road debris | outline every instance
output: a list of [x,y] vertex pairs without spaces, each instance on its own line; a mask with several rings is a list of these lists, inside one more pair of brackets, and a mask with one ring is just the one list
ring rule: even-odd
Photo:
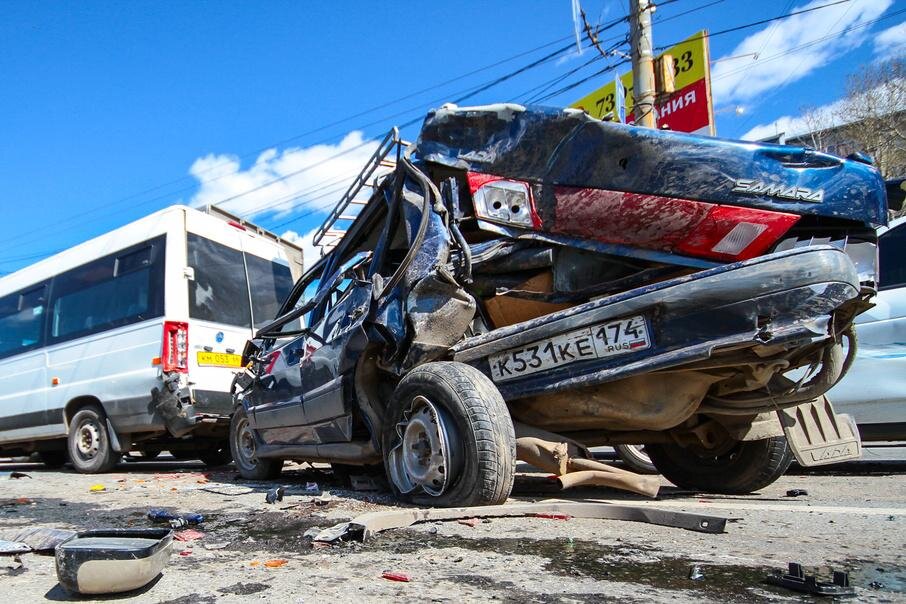
[[0,555],[13,555],[21,553],[26,553],[31,551],[31,547],[25,543],[17,541],[12,541],[0,540]]
[[284,566],[289,562],[285,559],[273,559],[264,562],[264,566],[268,568],[278,568]]
[[76,594],[100,594],[117,593],[134,590],[146,585],[163,570],[171,554],[173,535],[169,529],[109,529],[82,532],[60,544],[55,551],[57,577],[64,590]]
[[0,480],[5,480],[25,478],[31,478],[31,476],[21,472],[14,471],[10,472],[0,472]]
[[11,557],[4,562],[5,569],[15,571],[22,569],[24,567],[24,563],[21,558],[17,553]]
[[158,523],[167,523],[173,529],[178,529],[190,525],[198,525],[203,523],[205,519],[204,515],[196,513],[180,514],[173,513],[165,509],[151,508],[147,514],[147,518],[153,522]]
[[787,490],[785,496],[788,497],[793,497],[808,496],[808,492],[804,489],[791,489]]
[[26,544],[32,552],[41,552],[52,551],[59,544],[76,535],[75,531],[61,529],[45,528],[20,528],[0,531],[0,540],[22,543]]
[[[516,439],[518,459],[555,475],[562,489],[566,489],[584,485],[605,486],[627,490],[651,497],[655,497],[660,489],[660,479],[655,476],[645,476],[617,468],[582,456],[582,448],[570,447],[568,440],[557,442],[536,436],[521,436]],[[558,435],[545,432],[546,438],[557,439]]]
[[269,490],[266,494],[265,500],[267,504],[274,504],[275,502],[282,501],[285,493],[285,488],[281,486],[273,489]]
[[547,519],[562,520],[566,521],[572,518],[570,515],[566,514],[544,513],[536,513],[530,515],[531,517]]
[[35,503],[33,499],[26,497],[20,497],[14,498],[0,499],[0,507],[5,507],[21,505],[30,505]]
[[385,579],[392,581],[401,582],[410,582],[411,578],[407,574],[395,572],[388,571],[384,571],[381,576]]
[[192,529],[189,529],[175,533],[174,537],[173,537],[175,541],[185,542],[197,540],[202,538],[206,535],[199,531]]
[[696,564],[696,565],[691,566],[688,579],[695,581],[704,579],[704,574],[700,566]]
[[102,484],[96,484],[89,487],[89,492],[94,493],[106,492],[106,486]]
[[313,541],[331,543],[338,540],[351,539],[364,540],[381,531],[398,528],[404,528],[420,522],[484,518],[545,515],[562,519],[570,517],[620,520],[642,522],[708,533],[723,533],[728,519],[722,517],[708,516],[643,507],[625,506],[607,503],[575,502],[550,500],[537,503],[519,503],[494,506],[482,506],[459,508],[440,508],[406,509],[367,513],[319,532]]
[[795,591],[815,595],[836,596],[855,595],[855,589],[850,586],[848,573],[843,571],[833,571],[833,579],[831,583],[817,581],[816,575],[806,575],[801,564],[791,562],[788,566],[788,574],[777,573],[770,575],[765,579],[767,583]]
[[471,527],[473,528],[479,525],[481,521],[477,518],[468,518],[466,519],[461,519],[457,521],[459,524]]

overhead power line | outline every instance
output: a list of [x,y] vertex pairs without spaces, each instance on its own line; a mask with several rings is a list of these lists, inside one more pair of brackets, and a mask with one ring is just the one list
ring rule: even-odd
[[853,0],[837,0],[837,1],[822,5],[788,13],[771,18],[761,20],[725,29],[712,32],[685,40],[675,42],[665,45],[656,47],[655,50],[664,50],[684,41],[692,41],[699,40],[706,37],[713,37],[730,33],[785,19],[798,15],[815,11],[827,8],[852,1]]

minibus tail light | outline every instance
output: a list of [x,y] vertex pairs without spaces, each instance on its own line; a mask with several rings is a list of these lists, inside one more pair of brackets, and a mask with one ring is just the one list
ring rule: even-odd
[[168,321],[164,323],[163,331],[162,368],[163,372],[173,372],[188,373],[188,358],[189,354],[188,335],[188,324],[184,322],[178,322]]

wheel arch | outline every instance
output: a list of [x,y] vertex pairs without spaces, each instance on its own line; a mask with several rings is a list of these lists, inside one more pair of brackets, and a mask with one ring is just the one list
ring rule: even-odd
[[82,409],[89,406],[96,406],[102,411],[105,417],[108,416],[100,399],[93,395],[81,395],[71,399],[64,407],[64,421],[68,433],[70,425],[72,419],[77,412]]

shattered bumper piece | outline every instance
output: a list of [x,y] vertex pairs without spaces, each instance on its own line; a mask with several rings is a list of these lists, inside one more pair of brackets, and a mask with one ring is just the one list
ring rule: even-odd
[[138,589],[148,584],[162,571],[170,556],[172,548],[173,534],[169,529],[109,529],[82,532],[57,546],[55,552],[56,570],[60,585],[68,592],[80,594],[97,594],[118,593]]

